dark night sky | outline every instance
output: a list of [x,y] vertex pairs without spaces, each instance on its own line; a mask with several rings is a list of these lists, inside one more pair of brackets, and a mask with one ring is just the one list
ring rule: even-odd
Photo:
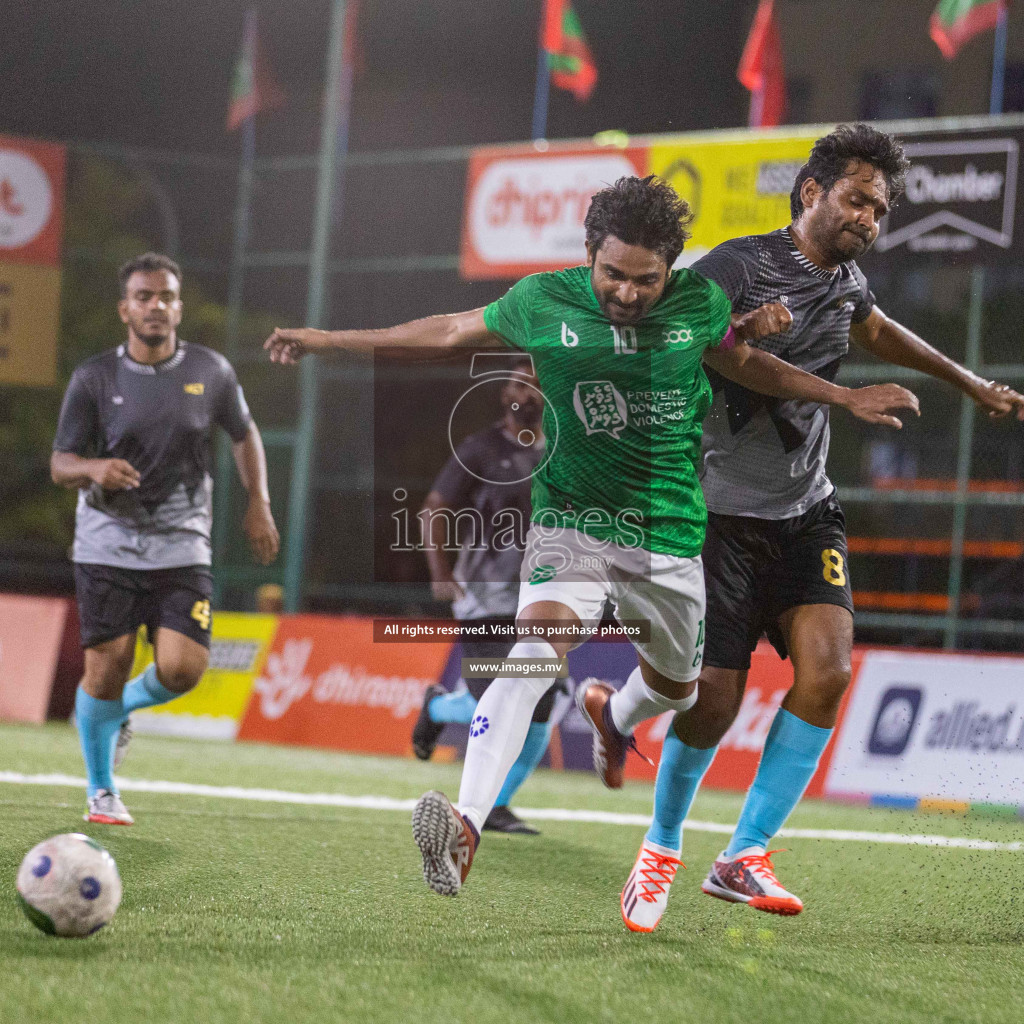
[[[205,152],[234,153],[237,143],[222,130],[231,72],[239,46],[246,0],[163,0],[157,3],[122,0],[2,2],[18,10],[2,19],[0,131],[59,139],[116,141]],[[356,84],[351,143],[353,150],[518,140],[529,135],[541,0],[362,0],[360,34],[363,71]],[[601,75],[591,102],[581,106],[569,94],[552,90],[549,137],[585,136],[605,128],[623,128],[633,133],[740,125],[745,119],[746,93],[735,81],[735,70],[755,0],[717,0],[713,3],[687,3],[670,0],[588,0],[578,5]],[[271,67],[290,98],[287,110],[261,120],[261,152],[309,152],[315,150],[330,4],[327,0],[264,0],[259,5],[261,35]]]

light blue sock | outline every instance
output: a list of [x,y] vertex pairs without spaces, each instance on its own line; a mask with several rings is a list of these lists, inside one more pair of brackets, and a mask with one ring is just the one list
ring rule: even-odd
[[428,704],[428,713],[432,721],[436,723],[452,723],[468,725],[471,721],[477,704],[476,700],[468,690],[435,696]]
[[736,829],[724,853],[730,857],[748,847],[764,847],[781,828],[786,819],[800,800],[816,768],[833,730],[811,725],[780,707],[775,717],[767,737],[757,773],[745,800]]
[[125,714],[122,700],[101,700],[88,695],[79,685],[75,702],[75,717],[87,773],[87,793],[90,798],[100,789],[117,791],[113,781],[113,758],[116,739]]
[[548,745],[552,727],[550,723],[541,723],[533,722],[530,726],[520,755],[507,774],[504,784],[495,802],[495,806],[508,806],[512,797],[541,761]]
[[680,850],[682,843],[682,826],[704,775],[714,758],[718,745],[705,749],[692,748],[679,739],[671,724],[664,740],[656,778],[653,821],[646,835],[647,841],[672,850]]
[[150,663],[142,673],[130,681],[124,689],[122,698],[126,715],[141,709],[166,703],[180,695],[165,688],[158,680],[155,663]]

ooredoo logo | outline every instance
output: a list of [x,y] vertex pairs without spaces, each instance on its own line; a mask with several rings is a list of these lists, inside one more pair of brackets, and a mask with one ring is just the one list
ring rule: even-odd
[[887,688],[882,695],[868,742],[868,753],[885,756],[900,756],[908,746],[918,715],[922,698],[922,691],[919,687],[895,686]]
[[16,249],[27,245],[37,238],[49,222],[53,210],[54,196],[48,175],[41,165],[27,153],[0,149],[0,249]]

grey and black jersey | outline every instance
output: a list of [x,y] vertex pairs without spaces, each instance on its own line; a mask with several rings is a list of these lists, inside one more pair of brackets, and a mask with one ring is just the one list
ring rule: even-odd
[[515,616],[518,604],[519,574],[531,512],[530,492],[533,473],[546,452],[542,443],[525,446],[508,435],[499,423],[469,436],[461,442],[434,482],[432,489],[441,495],[447,508],[457,515],[455,538],[460,545],[453,576],[463,587],[466,596],[453,603],[453,614],[460,620],[496,616]]
[[127,491],[106,491],[95,484],[79,490],[73,561],[132,569],[160,569],[211,564],[210,536],[212,520],[211,433],[215,423],[225,429],[235,443],[244,438],[252,420],[233,368],[224,357],[210,349],[178,340],[174,356],[156,365],[137,363],[122,346],[85,361],[75,369],[64,398],[53,450],[93,458],[122,458],[140,472],[141,486]]
[[[800,516],[834,489],[824,469],[829,445],[829,407],[815,403],[777,399],[757,394],[708,370],[715,400],[704,424],[701,479],[708,511],[776,520]],[[754,345],[804,370],[831,382],[848,350],[850,325],[867,319],[875,300],[859,267],[851,260],[830,272],[818,267],[798,250],[786,227],[768,234],[743,237],[724,242],[694,264],[692,268],[721,286],[732,303],[733,312],[740,315],[772,301],[786,305],[794,320],[788,333],[763,338]]]

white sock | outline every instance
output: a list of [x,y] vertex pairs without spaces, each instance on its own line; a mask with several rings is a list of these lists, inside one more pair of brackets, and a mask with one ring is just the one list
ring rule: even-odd
[[[477,705],[467,747],[457,807],[479,832],[492,808],[510,769],[521,753],[536,705],[555,680],[553,676],[541,678],[498,678],[490,684]],[[551,660],[558,658],[557,652],[543,639],[517,642],[507,657]]]
[[667,711],[685,712],[697,702],[697,688],[687,697],[677,700],[673,700],[651,689],[643,679],[639,665],[631,674],[623,687],[612,696],[610,703],[610,713],[615,726],[624,735],[631,735],[637,726],[645,720]]

